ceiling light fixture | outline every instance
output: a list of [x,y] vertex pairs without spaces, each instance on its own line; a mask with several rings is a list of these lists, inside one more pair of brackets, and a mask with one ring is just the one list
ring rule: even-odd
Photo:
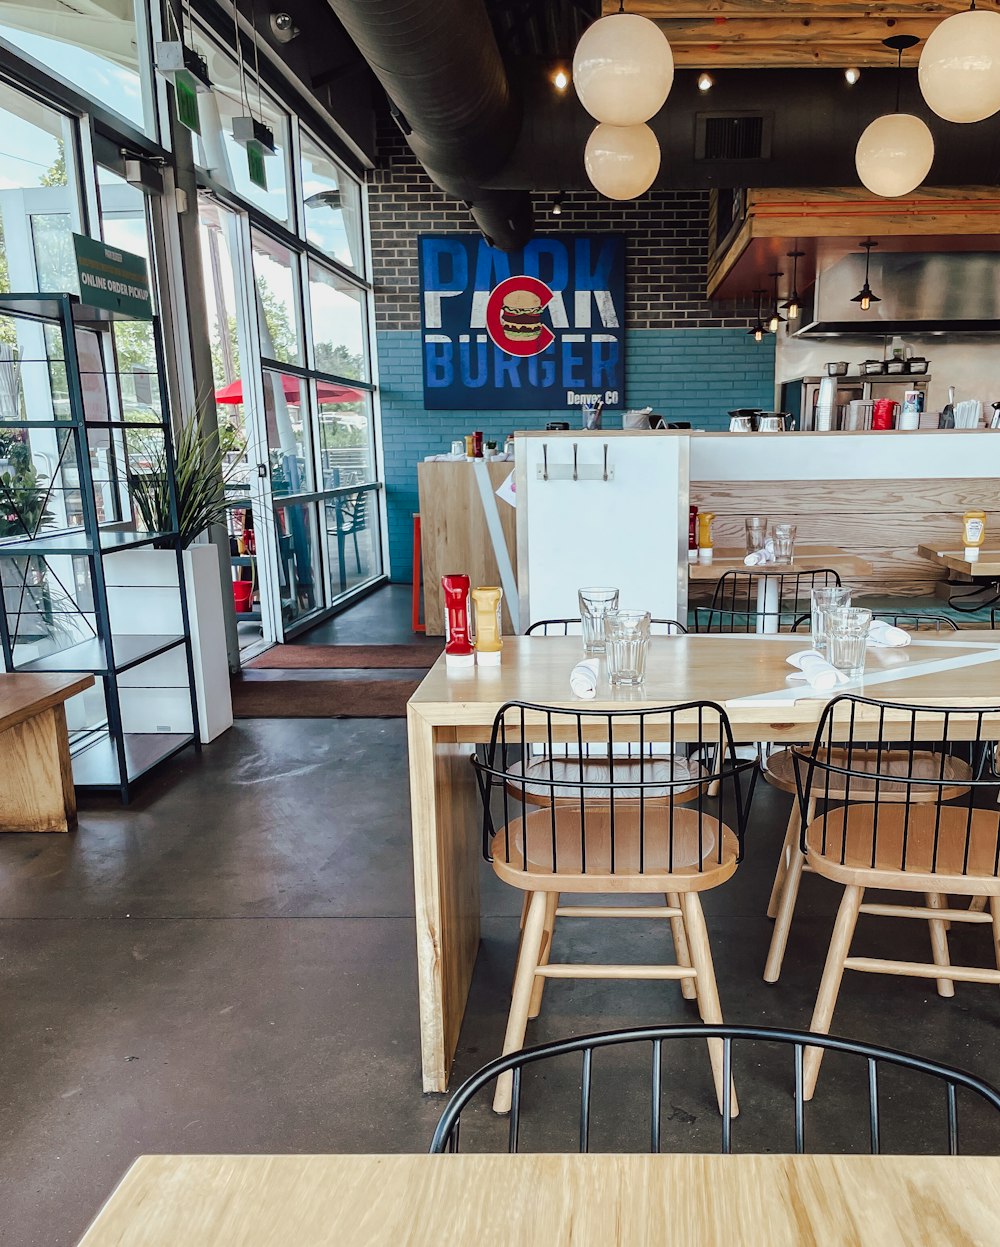
[[572,72],[577,94],[583,106],[597,121],[621,127],[638,125],[647,121],[662,108],[673,83],[674,73],[673,55],[668,41],[656,23],[640,15],[625,13],[621,0],[619,12],[594,21],[582,35],[574,54]]
[[857,67],[852,67],[845,68],[844,75],[846,80],[849,85],[854,85],[859,81],[861,74],[861,70]]
[[859,304],[862,311],[869,311],[872,303],[882,301],[879,297],[872,292],[869,282],[870,257],[872,248],[879,246],[878,242],[869,238],[858,243],[859,247],[864,248],[866,252],[864,284],[858,294],[851,301]]
[[554,73],[552,79],[553,84],[557,90],[561,92],[566,90],[570,81],[570,77],[564,68],[560,67]]
[[1000,13],[977,10],[973,0],[970,9],[947,18],[936,27],[927,39],[918,63],[918,81],[924,99],[933,112],[945,120],[960,123],[969,123],[983,120],[1000,111]]
[[774,271],[768,275],[773,279],[773,289],[772,310],[769,318],[768,327],[768,331],[772,333],[777,333],[779,326],[785,322],[785,317],[781,315],[778,304],[778,280],[784,275],[782,271]]
[[611,199],[624,200],[634,199],[649,189],[659,170],[661,156],[659,144],[655,135],[648,125],[618,126],[602,123],[595,127],[587,142],[584,155],[585,170],[591,182],[600,193]]
[[875,118],[862,134],[856,147],[856,168],[860,179],[867,189],[882,197],[896,197],[907,194],[921,184],[930,170],[934,155],[933,137],[923,120],[913,115],[900,112],[901,68],[902,52],[920,41],[913,35],[898,35],[882,40],[883,44],[897,53],[896,98],[896,112]]
[[787,257],[793,259],[791,290],[789,298],[781,307],[787,314],[788,321],[793,321],[799,319],[801,312],[801,301],[797,291],[797,267],[798,259],[804,256],[805,252],[796,249],[786,253]]
[[714,79],[706,72],[702,72],[699,76],[697,82],[698,89],[703,92],[710,90],[714,84]]
[[754,324],[749,328],[747,332],[749,336],[753,336],[754,340],[758,343],[762,342],[766,332],[762,317],[762,300],[766,291],[762,289],[753,291],[756,299],[756,319]]

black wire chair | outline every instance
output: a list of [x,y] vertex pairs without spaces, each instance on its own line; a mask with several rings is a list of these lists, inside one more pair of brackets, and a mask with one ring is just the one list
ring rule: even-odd
[[938,613],[875,611],[872,618],[881,620],[893,626],[915,631],[959,631],[959,626],[953,619],[946,615]]
[[811,619],[811,589],[838,586],[842,583],[839,574],[830,568],[799,572],[757,571],[726,571],[716,583],[711,605],[695,607],[695,628],[696,632],[745,633],[796,630]]
[[[1000,1113],[1000,1092],[974,1075],[918,1056],[857,1041],[780,1028],[685,1024],[626,1029],[567,1039],[513,1052],[480,1068],[455,1093],[438,1121],[429,1149],[431,1154],[457,1153],[460,1149],[462,1115],[479,1093],[508,1071],[513,1079],[512,1105],[507,1134],[507,1152],[518,1153],[522,1120],[523,1070],[530,1066],[574,1053],[581,1053],[578,1147],[580,1154],[590,1151],[591,1120],[594,1051],[630,1045],[650,1047],[648,1152],[659,1154],[663,1146],[663,1097],[670,1089],[663,1070],[664,1043],[687,1039],[710,1039],[721,1041],[727,1102],[721,1118],[721,1153],[733,1153],[733,1122],[728,1097],[732,1082],[733,1050],[736,1043],[790,1045],[792,1049],[794,1153],[806,1153],[804,1074],[804,1053],[811,1049],[835,1050],[865,1062],[868,1097],[868,1152],[874,1155],[882,1153],[882,1121],[879,1074],[882,1066],[898,1067],[943,1082],[948,1155],[959,1154],[958,1089],[968,1092]],[[609,1075],[617,1081],[622,1077],[619,1067],[613,1067]]]
[[[524,635],[562,636],[579,635],[582,629],[582,623],[579,617],[573,618],[548,619],[536,621],[527,628]],[[650,622],[650,631],[652,635],[670,635],[687,634],[687,628],[676,619],[654,618]]]
[[[810,1030],[823,1033],[829,1029],[844,969],[936,979],[940,995],[953,996],[955,981],[1000,983],[1000,947],[996,951],[998,970],[953,965],[948,948],[948,923],[989,923],[1000,931],[1000,776],[997,741],[1000,736],[1000,705],[974,708],[887,703],[853,694],[833,698],[823,711],[811,749],[792,751],[801,820],[801,849],[811,870],[845,886]],[[932,963],[850,956],[850,946],[859,913],[923,919],[930,923]],[[925,906],[863,903],[865,888],[924,893]],[[954,909],[947,904],[950,895],[988,899],[993,916],[976,908]],[[812,1094],[823,1052],[816,1048],[807,1055],[806,1096]]]

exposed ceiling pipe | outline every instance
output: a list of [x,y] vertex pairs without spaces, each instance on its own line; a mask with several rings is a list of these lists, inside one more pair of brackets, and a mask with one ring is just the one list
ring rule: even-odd
[[530,195],[521,190],[484,189],[484,182],[500,173],[513,150],[521,125],[521,108],[514,96],[483,0],[328,0],[333,9],[391,99],[397,121],[414,153],[441,190],[467,203],[478,225],[493,244],[505,250],[515,250],[531,237],[533,222]]

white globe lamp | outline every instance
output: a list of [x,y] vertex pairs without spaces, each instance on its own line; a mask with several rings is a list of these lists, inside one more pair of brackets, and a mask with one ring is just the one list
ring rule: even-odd
[[631,200],[644,193],[652,184],[660,167],[660,149],[655,134],[646,124],[623,127],[602,123],[595,127],[587,142],[584,157],[585,168],[590,181],[600,193],[613,200]]
[[970,123],[985,119],[1000,111],[1000,12],[973,9],[949,17],[939,24],[927,39],[919,59],[918,80],[924,99],[933,112],[945,120],[958,123]]
[[578,97],[586,110],[598,121],[622,127],[645,123],[663,106],[672,85],[674,74],[673,56],[667,39],[653,21],[635,14],[617,13],[599,19],[586,30],[578,43],[573,60],[573,80]]
[[919,117],[903,113],[893,113],[876,118],[861,135],[856,148],[856,168],[862,184],[876,195],[892,198],[907,194],[921,184],[930,170],[934,154],[933,138],[926,124]]

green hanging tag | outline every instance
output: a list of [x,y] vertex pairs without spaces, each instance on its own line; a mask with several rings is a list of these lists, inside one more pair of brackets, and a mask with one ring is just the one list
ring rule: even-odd
[[197,134],[201,134],[200,120],[196,88],[194,84],[194,80],[188,73],[177,73],[174,78],[174,85],[177,121],[184,127]]
[[266,168],[263,148],[260,142],[256,140],[249,140],[246,144],[247,159],[250,181],[263,190],[267,191],[267,183]]

